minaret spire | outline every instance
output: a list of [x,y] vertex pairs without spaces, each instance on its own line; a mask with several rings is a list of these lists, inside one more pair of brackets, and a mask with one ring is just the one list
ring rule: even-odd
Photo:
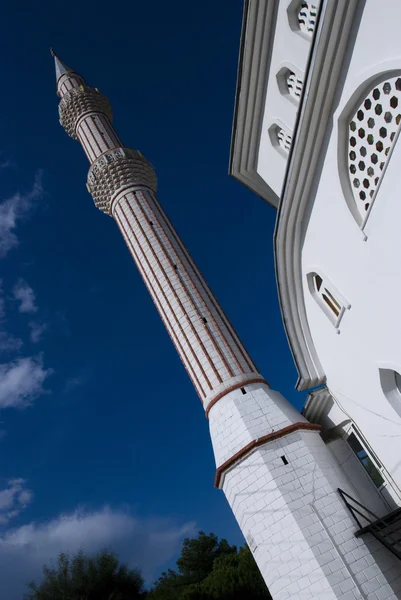
[[[353,524],[337,493],[338,486],[358,497],[356,490],[336,471],[338,464],[319,436],[320,426],[311,424],[279,393],[271,390],[248,353],[164,211],[156,196],[157,180],[153,167],[138,150],[125,147],[113,127],[111,107],[106,97],[96,88],[89,87],[82,77],[61,63],[52,51],[56,64],[60,122],[72,139],[79,140],[90,163],[87,185],[97,207],[115,220],[156,307],[208,416],[217,469],[216,486],[223,490],[267,584],[275,598],[302,598],[293,590],[293,581],[299,581],[299,591],[318,581],[324,583],[313,592],[314,600],[345,599],[342,590],[356,590],[355,598],[374,598],[360,595],[350,570],[345,568],[334,582],[326,578],[326,554],[341,566],[350,552],[338,542],[333,546],[337,524],[341,523],[341,531],[352,529]],[[174,405],[174,390],[167,391],[165,400]],[[360,540],[358,551],[364,556],[370,552]],[[322,552],[325,562],[318,563]],[[247,244],[245,237],[237,243]]]
[[[50,47],[50,52],[52,57],[54,58],[57,88],[57,92],[59,96],[62,96],[61,89],[62,85],[65,84],[65,92],[72,87],[76,87],[85,82],[82,77],[72,69],[59,59],[54,49]],[[66,84],[67,80],[69,80],[69,84]]]

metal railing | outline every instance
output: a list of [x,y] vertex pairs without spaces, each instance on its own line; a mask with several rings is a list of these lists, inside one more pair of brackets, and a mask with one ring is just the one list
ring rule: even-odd
[[[359,537],[365,533],[370,533],[396,556],[401,560],[401,509],[392,512],[382,518],[379,517],[373,512],[343,490],[338,488],[339,494],[359,527],[359,530],[355,532],[355,537]],[[366,521],[368,525],[363,525],[357,515]],[[388,530],[395,525],[398,530],[394,531]],[[359,509],[363,509],[364,513]]]

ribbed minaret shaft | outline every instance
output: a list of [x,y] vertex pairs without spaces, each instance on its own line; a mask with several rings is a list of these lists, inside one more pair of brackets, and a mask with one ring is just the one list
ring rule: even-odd
[[56,57],[58,68],[57,92],[61,99],[59,107],[60,121],[70,136],[79,140],[90,163],[87,186],[93,197],[97,207],[114,218],[120,230],[166,328],[200,398],[207,409],[227,391],[251,382],[264,381],[253,362],[161,206],[156,197],[156,176],[152,166],[138,151],[124,147],[112,124],[112,112],[108,100],[97,89],[87,86],[84,79],[67,67]]
[[144,187],[120,192],[115,198],[113,214],[163,321],[191,379],[202,401],[207,404],[224,390],[235,385],[239,386],[255,378],[262,379],[252,361],[170,222],[157,200],[153,190]]

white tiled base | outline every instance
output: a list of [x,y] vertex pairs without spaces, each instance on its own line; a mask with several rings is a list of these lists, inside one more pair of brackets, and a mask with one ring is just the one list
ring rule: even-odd
[[[311,598],[321,600],[401,600],[401,562],[369,534],[355,539],[356,527],[337,490],[339,486],[358,499],[358,494],[317,432],[297,431],[254,450],[225,473],[221,482],[221,486],[248,543],[274,600],[305,600]],[[226,460],[229,450],[232,455],[239,450],[237,441],[244,445],[252,436],[252,422],[260,428],[259,437],[273,431],[268,417],[278,410],[270,411],[268,407],[273,404],[282,411],[283,428],[293,418],[300,421],[300,415],[281,397],[262,384],[250,385],[245,396],[234,391],[224,399],[219,411],[215,410],[220,402],[210,412],[210,427],[218,467]],[[253,420],[245,417],[253,412],[259,415]],[[224,423],[224,405],[230,418]],[[227,449],[222,449],[222,439],[227,440]],[[289,462],[285,466],[282,456]]]

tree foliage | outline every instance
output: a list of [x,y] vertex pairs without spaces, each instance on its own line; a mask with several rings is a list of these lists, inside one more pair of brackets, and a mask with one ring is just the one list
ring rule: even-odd
[[238,550],[224,539],[219,540],[216,535],[199,532],[197,538],[184,540],[181,554],[177,561],[177,570],[170,569],[159,577],[151,591],[145,593],[142,576],[139,571],[120,564],[115,554],[105,550],[94,555],[87,555],[81,551],[71,557],[64,553],[59,555],[55,567],[43,566],[43,579],[40,585],[31,583],[27,600],[136,600],[140,599],[161,600],[272,600],[250,551],[246,545]]
[[25,597],[29,600],[135,600],[145,598],[143,579],[139,571],[134,569],[129,569],[126,565],[120,564],[115,554],[106,550],[104,550],[92,556],[88,556],[81,551],[72,557],[62,552],[58,557],[55,568],[43,567],[43,582],[39,585],[29,583],[30,593]]
[[249,549],[246,545],[238,550],[235,546],[230,546],[225,539],[220,540],[213,534],[207,535],[201,531],[196,539],[185,539],[181,555],[177,561],[177,571],[170,569],[159,577],[149,595],[149,600],[244,600],[272,600]]

